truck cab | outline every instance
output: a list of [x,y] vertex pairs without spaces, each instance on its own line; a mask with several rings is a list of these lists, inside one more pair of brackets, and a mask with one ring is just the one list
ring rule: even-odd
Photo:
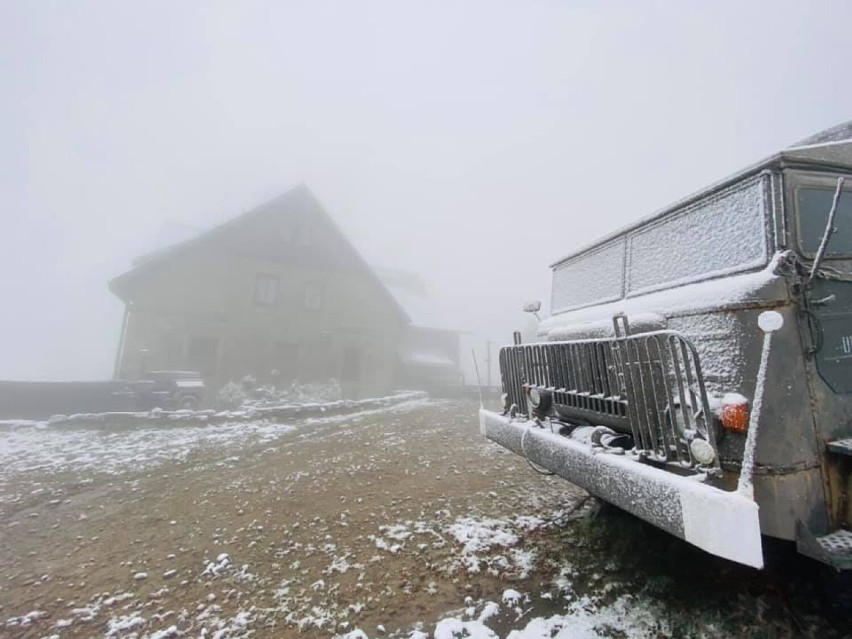
[[761,568],[763,535],[795,541],[800,552],[839,569],[852,569],[852,514],[849,503],[852,444],[852,122],[813,136],[554,263],[550,317],[540,324],[536,342],[507,345],[500,353],[504,403],[501,411],[480,411],[480,425],[485,436],[600,497],[716,555]]

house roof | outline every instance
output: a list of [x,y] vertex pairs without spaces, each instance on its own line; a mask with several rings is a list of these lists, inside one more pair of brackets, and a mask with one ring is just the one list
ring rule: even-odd
[[423,328],[455,332],[461,332],[454,324],[457,314],[431,295],[425,281],[418,275],[414,273],[385,267],[376,267],[375,272],[410,317],[414,325]]
[[[293,253],[301,251],[297,258],[314,260],[315,264],[356,270],[370,279],[388,300],[403,322],[408,324],[411,320],[405,310],[329,215],[306,185],[300,185],[224,223],[185,239],[154,250],[133,259],[133,267],[109,281],[109,289],[126,302],[131,299],[135,284],[151,271],[168,266],[171,261],[193,250],[209,246],[228,247],[228,239],[251,228],[256,220],[269,216],[285,217],[293,215],[299,215],[320,220],[323,232],[335,235],[342,250],[337,251],[331,258],[331,265],[326,256],[316,255],[315,251],[297,247],[290,249]],[[249,247],[231,245],[230,248],[266,259],[279,259],[287,256],[282,250],[281,236],[259,233],[251,237],[253,246]]]

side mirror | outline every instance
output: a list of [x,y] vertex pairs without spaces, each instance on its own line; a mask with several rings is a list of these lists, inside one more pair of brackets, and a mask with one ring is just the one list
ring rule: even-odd
[[523,311],[529,313],[537,313],[541,308],[541,301],[537,300],[526,302],[523,307]]

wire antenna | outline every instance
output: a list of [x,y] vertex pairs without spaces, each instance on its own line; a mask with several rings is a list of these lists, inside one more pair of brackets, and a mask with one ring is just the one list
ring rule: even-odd
[[481,379],[477,360],[474,347],[471,350],[477,381],[477,385],[480,402],[480,408],[484,408]]

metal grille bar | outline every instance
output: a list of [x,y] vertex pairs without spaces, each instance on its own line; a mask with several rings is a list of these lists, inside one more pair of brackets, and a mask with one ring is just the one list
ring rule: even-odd
[[562,418],[579,423],[603,424],[632,434],[636,451],[648,458],[662,462],[673,462],[685,466],[695,466],[688,443],[694,435],[705,439],[716,449],[708,402],[698,355],[692,343],[678,332],[662,331],[630,335],[626,321],[617,329],[615,338],[507,346],[500,350],[500,365],[504,392],[521,413],[529,413],[527,390],[532,387],[551,392],[554,409]]

